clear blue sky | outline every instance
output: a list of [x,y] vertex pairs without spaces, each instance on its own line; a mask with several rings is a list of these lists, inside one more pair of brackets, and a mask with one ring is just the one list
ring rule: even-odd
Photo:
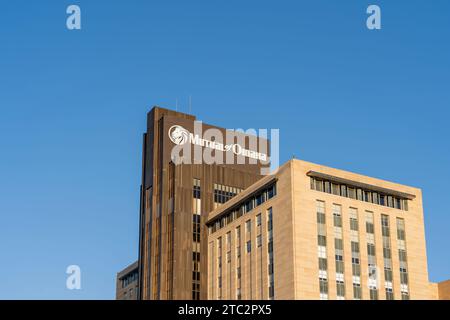
[[[115,292],[115,273],[137,258],[139,190],[141,167],[141,136],[145,129],[146,112],[154,105],[173,108],[178,97],[180,111],[188,111],[188,96],[192,96],[193,112],[203,121],[229,128],[279,128],[281,132],[281,155],[283,162],[295,154],[298,158],[423,188],[430,277],[433,282],[450,278],[449,225],[450,137],[448,121],[450,114],[450,4],[449,0],[395,1],[317,1],[211,1],[49,1],[2,1],[0,8],[0,245],[0,298],[113,299]],[[82,291],[72,292],[65,289],[65,267],[77,263],[82,269]],[[370,31],[365,27],[366,9],[369,4],[379,4],[382,10],[382,31]],[[66,30],[66,6],[77,3],[82,9],[82,31]]]

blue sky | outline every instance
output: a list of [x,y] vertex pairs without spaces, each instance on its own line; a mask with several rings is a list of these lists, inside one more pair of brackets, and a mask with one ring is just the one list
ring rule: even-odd
[[[139,190],[141,165],[141,136],[145,129],[146,112],[154,105],[173,108],[177,98],[179,111],[188,111],[188,98],[192,96],[193,113],[206,122],[229,128],[280,128],[282,162],[294,155],[298,158],[423,188],[430,279],[434,282],[450,278],[448,183],[450,179],[449,127],[450,83],[450,2],[445,0],[425,1],[324,1],[195,1],[30,1],[2,1],[0,8],[0,246],[0,299],[114,299],[115,273],[137,258]],[[65,289],[65,268],[73,263],[82,268],[82,290],[75,292]],[[379,4],[382,10],[382,31],[370,31],[365,27],[366,9],[369,4]],[[82,9],[82,31],[66,30],[66,7],[77,3]]]

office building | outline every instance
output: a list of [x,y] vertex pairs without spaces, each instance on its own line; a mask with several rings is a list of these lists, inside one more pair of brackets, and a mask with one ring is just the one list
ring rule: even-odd
[[[147,130],[143,138],[143,152],[140,221],[139,267],[140,299],[147,300],[192,300],[207,299],[207,235],[205,222],[210,211],[234,197],[249,186],[261,178],[261,171],[269,154],[266,140],[242,133],[234,133],[222,128],[204,124],[199,125],[194,116],[156,107],[149,112],[147,119]],[[204,152],[217,157],[222,156],[228,161],[209,163],[201,159]],[[174,156],[173,151],[177,147],[189,146],[180,153]],[[219,134],[232,140],[218,141]],[[207,135],[214,132],[214,138]],[[184,164],[177,164],[181,159]],[[228,162],[229,157],[234,160]],[[237,162],[238,158],[244,162]]]
[[[208,227],[208,299],[255,300],[277,299],[334,300],[383,300],[436,299],[438,286],[429,282],[423,217],[422,194],[420,189],[298,160],[292,160],[282,166],[276,174],[262,178],[226,203],[209,213],[206,223]],[[443,293],[445,284],[439,286]]]
[[116,283],[116,300],[138,300],[138,286],[139,282],[138,267],[138,263],[137,261],[117,274]]
[[[190,115],[156,107],[147,114],[147,131],[143,137],[143,151],[139,242],[138,278],[139,300],[204,300],[208,299],[253,300],[279,299],[330,300],[383,300],[450,299],[450,286],[448,282],[429,283],[425,239],[422,194],[420,189],[298,160],[289,161],[273,175],[261,174],[267,167],[270,153],[267,140],[243,133],[232,133],[232,141],[222,141],[216,137],[217,133],[228,138],[229,130],[205,124],[198,125],[197,119]],[[214,156],[231,157],[234,161],[218,162],[205,162],[205,153]]]

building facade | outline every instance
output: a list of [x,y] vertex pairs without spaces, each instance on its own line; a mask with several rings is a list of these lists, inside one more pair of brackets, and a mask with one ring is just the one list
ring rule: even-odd
[[439,300],[450,300],[450,280],[446,280],[448,281],[444,281],[437,284],[437,288],[438,296]]
[[[232,198],[261,178],[261,169],[264,165],[263,161],[254,161],[250,157],[258,154],[267,145],[267,141],[244,134],[235,133],[230,135],[230,131],[203,123],[199,131],[195,116],[156,107],[149,112],[147,119],[147,130],[143,138],[143,153],[140,218],[139,269],[140,288],[139,297],[144,300],[198,300],[207,298],[207,235],[205,223],[209,212]],[[237,158],[237,150],[245,156],[239,158],[244,162],[233,161],[229,163],[207,163],[201,159],[206,151],[209,155]],[[226,146],[239,145],[234,151],[218,143],[218,134],[233,138]],[[175,147],[189,145],[189,148],[174,156],[173,151]],[[213,137],[205,137],[208,132],[217,134]],[[176,162],[183,159],[182,165]],[[264,151],[264,155],[268,155],[268,151]]]
[[383,300],[436,299],[438,286],[429,283],[424,227],[421,190],[411,187],[298,160],[292,160],[280,168],[276,174],[264,177],[232,199],[210,213],[206,223],[208,227],[208,299],[255,300],[261,299],[344,300]]
[[138,300],[139,275],[138,272],[138,263],[137,261],[117,274],[116,281],[116,300]]

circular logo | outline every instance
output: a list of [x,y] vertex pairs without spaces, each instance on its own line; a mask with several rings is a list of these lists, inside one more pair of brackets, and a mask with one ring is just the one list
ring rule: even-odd
[[186,143],[188,141],[189,133],[187,130],[182,127],[178,125],[175,125],[170,128],[168,133],[169,135],[170,140],[174,143],[178,145],[182,145]]

